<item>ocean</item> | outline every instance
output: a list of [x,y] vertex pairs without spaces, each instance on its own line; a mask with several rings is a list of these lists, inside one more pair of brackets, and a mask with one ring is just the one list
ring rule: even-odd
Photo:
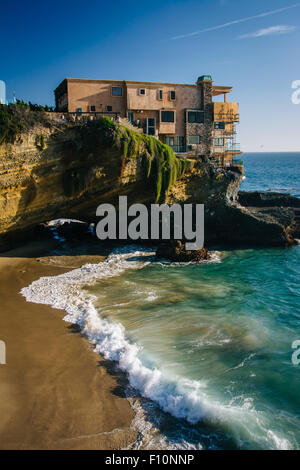
[[[28,301],[48,304],[66,311],[65,319],[79,325],[83,334],[94,344],[95,350],[107,359],[115,362],[128,378],[126,394],[135,412],[133,424],[139,431],[139,439],[130,447],[134,449],[300,449],[300,366],[292,363],[293,342],[300,339],[300,245],[288,248],[215,249],[211,260],[200,264],[159,262],[154,259],[154,248],[137,246],[114,248],[106,260],[95,264],[88,264],[58,276],[40,278],[21,291]],[[300,197],[300,153],[248,154],[243,155],[246,176],[241,185],[241,190],[286,192]]]

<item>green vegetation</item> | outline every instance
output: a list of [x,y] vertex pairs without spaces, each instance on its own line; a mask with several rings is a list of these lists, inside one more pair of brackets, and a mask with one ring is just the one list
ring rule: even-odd
[[44,135],[41,135],[40,140],[40,147],[42,151],[45,147],[45,140]]
[[172,185],[187,171],[192,168],[193,162],[190,160],[185,160],[177,158],[172,149],[154,137],[144,134],[140,134],[123,126],[120,126],[111,119],[107,117],[102,118],[88,122],[83,129],[83,137],[91,153],[100,144],[117,146],[122,153],[121,176],[123,172],[124,166],[126,159],[130,159],[140,157],[140,163],[144,171],[146,178],[153,181],[155,189],[155,199],[157,203],[160,199],[161,195],[167,193]]
[[142,155],[141,162],[145,172],[147,179],[152,177],[155,183],[155,197],[157,203],[163,193],[167,193],[172,185],[187,171],[192,168],[193,162],[190,160],[185,160],[177,158],[172,149],[167,145],[155,138],[145,134],[139,134],[134,131],[124,127],[116,127],[117,139],[116,137],[115,144],[120,146],[123,159],[130,158],[135,158],[139,155]]
[[5,105],[0,104],[0,144],[5,143],[14,143],[18,135],[39,123],[46,126],[50,124],[47,115],[45,114],[46,108],[38,105],[33,105],[32,103],[26,104],[25,102],[17,100],[17,103]]

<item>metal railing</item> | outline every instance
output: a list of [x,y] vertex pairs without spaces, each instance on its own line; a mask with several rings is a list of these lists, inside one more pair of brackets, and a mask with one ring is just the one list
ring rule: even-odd
[[227,143],[226,146],[226,152],[231,152],[240,151],[240,143]]
[[232,161],[232,165],[235,166],[243,166],[244,164],[242,159],[233,159]]
[[177,146],[171,146],[171,147],[175,154],[176,153],[186,153],[187,149],[186,146],[181,146],[175,145]]

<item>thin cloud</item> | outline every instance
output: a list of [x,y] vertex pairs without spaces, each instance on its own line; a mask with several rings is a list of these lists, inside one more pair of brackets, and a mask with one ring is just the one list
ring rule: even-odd
[[214,26],[197,31],[172,37],[169,39],[174,40],[176,40],[194,36],[198,35],[202,33],[208,32],[224,28],[237,24],[250,21],[256,19],[272,15],[283,12],[290,9],[295,8],[300,6],[300,5],[299,1],[298,3],[285,7],[270,11],[262,13],[258,15],[248,17],[236,20],[231,21],[220,25]]
[[277,25],[279,26],[274,26],[262,29],[259,30],[252,33],[246,34],[240,36],[236,39],[254,38],[272,35],[285,34],[287,34],[295,30],[296,28],[295,26],[281,25]]

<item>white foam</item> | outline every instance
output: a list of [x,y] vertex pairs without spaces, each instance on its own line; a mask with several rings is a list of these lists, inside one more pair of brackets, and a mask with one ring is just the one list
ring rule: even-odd
[[[126,247],[116,251],[109,256],[106,261],[95,264],[87,264],[79,268],[57,276],[40,278],[20,291],[28,301],[50,305],[54,308],[64,309],[67,313],[63,320],[79,325],[82,332],[95,347],[94,350],[106,359],[118,362],[120,369],[127,373],[130,385],[141,393],[141,395],[154,401],[165,411],[179,418],[184,418],[193,424],[201,420],[217,423],[228,430],[234,422],[239,429],[238,434],[247,435],[251,423],[256,428],[257,418],[255,410],[236,406],[226,406],[212,400],[207,394],[204,383],[200,381],[190,380],[178,377],[168,377],[156,368],[145,367],[139,356],[141,347],[128,341],[124,327],[120,324],[101,317],[94,305],[96,297],[81,289],[83,286],[90,285],[102,278],[116,276],[129,269],[142,269],[149,261],[150,249],[143,251],[136,251],[136,247]],[[272,435],[272,443],[281,442],[279,437]]]

